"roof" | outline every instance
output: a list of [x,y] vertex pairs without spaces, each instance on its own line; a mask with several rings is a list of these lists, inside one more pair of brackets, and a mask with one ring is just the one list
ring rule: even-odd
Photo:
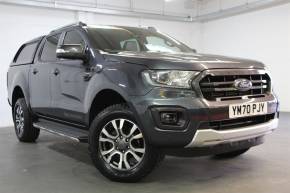
[[27,44],[35,42],[40,41],[46,36],[40,36],[38,37],[33,39],[26,42],[24,43]]

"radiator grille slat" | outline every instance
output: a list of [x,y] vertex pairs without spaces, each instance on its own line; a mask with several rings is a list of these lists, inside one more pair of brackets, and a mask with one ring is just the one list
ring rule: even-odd
[[[260,97],[268,92],[270,88],[270,79],[268,75],[266,74],[241,75],[226,75],[222,76],[220,75],[216,76],[211,74],[206,76],[200,81],[199,85],[203,95],[207,100],[215,101],[218,100],[223,100],[223,98],[235,97],[250,96],[252,97],[250,98],[255,98],[255,96]],[[247,79],[251,81],[253,86],[250,90],[246,91],[241,91],[237,90],[234,86],[234,82],[236,79],[240,79],[242,78]],[[239,99],[241,98],[236,98]]]
[[[234,81],[227,81],[223,82],[205,82],[201,83],[201,86],[205,86],[203,87],[209,86],[213,86],[217,87],[215,86],[228,85],[233,85],[234,83]],[[252,80],[252,83],[257,84],[267,84],[267,81],[265,80]]]

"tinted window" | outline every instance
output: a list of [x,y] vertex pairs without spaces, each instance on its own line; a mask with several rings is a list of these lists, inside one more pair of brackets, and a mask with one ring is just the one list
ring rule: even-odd
[[85,42],[84,41],[80,35],[77,31],[70,31],[66,33],[63,44],[80,44],[84,47],[85,46]]
[[60,36],[60,34],[56,35],[47,37],[42,51],[41,58],[42,61],[56,61],[57,57],[56,56],[56,52],[57,46]]
[[31,63],[33,62],[34,54],[38,44],[38,42],[34,42],[36,43],[27,44],[23,46],[22,47],[16,59],[15,60],[16,63],[19,64],[26,64]]
[[111,52],[127,51],[140,52],[155,52],[178,53],[182,52],[189,53],[194,52],[188,47],[184,44],[167,35],[162,33],[155,30],[147,29],[143,28],[125,27],[103,26],[91,26],[86,28],[95,48],[106,51]]

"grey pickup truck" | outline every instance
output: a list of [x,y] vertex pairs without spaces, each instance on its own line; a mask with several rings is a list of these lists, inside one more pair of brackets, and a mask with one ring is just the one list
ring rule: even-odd
[[200,54],[179,41],[151,27],[95,26],[80,22],[51,31],[48,35],[34,39],[23,44],[17,52],[10,66],[7,76],[8,100],[11,105],[16,134],[20,142],[35,142],[41,130],[52,132],[79,142],[88,143],[90,155],[94,164],[103,175],[114,181],[129,182],[136,182],[151,172],[166,155],[183,156],[192,156],[213,155],[221,157],[234,157],[244,153],[252,147],[263,143],[265,135],[270,133],[277,127],[279,115],[278,102],[272,88],[271,77],[263,64],[257,61],[220,56]]

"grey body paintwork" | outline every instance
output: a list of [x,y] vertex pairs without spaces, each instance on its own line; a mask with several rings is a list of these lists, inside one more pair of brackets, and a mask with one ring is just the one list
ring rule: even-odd
[[[208,121],[214,113],[221,111],[227,111],[228,104],[224,103],[210,107],[197,90],[188,90],[153,87],[145,83],[142,77],[141,72],[148,69],[187,70],[198,71],[203,73],[210,69],[218,69],[222,70],[235,69],[242,69],[246,71],[261,69],[265,68],[264,64],[256,61],[218,56],[193,53],[189,54],[172,54],[123,52],[116,54],[105,53],[93,48],[90,43],[90,39],[87,35],[86,31],[80,27],[73,27],[55,31],[51,35],[58,33],[62,33],[59,44],[61,44],[64,36],[64,31],[76,30],[80,33],[87,45],[88,61],[84,62],[80,60],[59,60],[50,64],[40,62],[39,56],[44,42],[44,37],[40,37],[41,42],[35,55],[34,63],[25,65],[19,65],[12,63],[8,73],[8,95],[9,103],[12,104],[12,100],[13,92],[16,87],[20,87],[24,93],[26,101],[33,113],[37,116],[43,116],[76,124],[81,128],[88,129],[90,124],[90,109],[93,108],[92,104],[96,96],[103,90],[111,90],[120,94],[135,113],[138,123],[144,130],[144,132],[150,143],[157,146],[174,147],[182,147],[189,143],[193,137],[198,126],[201,121]],[[191,119],[187,127],[182,131],[168,131],[157,129],[149,109],[156,106],[173,107],[177,106],[186,109],[190,117],[203,117],[203,120],[195,120]],[[40,75],[42,69],[46,64],[48,77],[46,84],[48,88],[45,88],[45,84],[36,81],[41,79],[32,74],[33,68],[38,68]],[[268,101],[274,105],[272,112],[276,112],[277,100],[274,95],[270,95],[267,99],[254,99],[253,102],[258,101]],[[40,90],[49,92],[49,96],[37,97],[39,104],[34,105],[33,97],[31,93],[39,94]],[[84,80],[83,75],[88,72],[93,75],[88,81]],[[53,76],[53,70],[58,68],[60,72],[58,77]],[[102,71],[98,72],[93,70],[98,65],[102,65]],[[225,114],[223,118],[227,118]]]
[[263,63],[257,61],[237,58],[233,58],[222,56],[203,54],[194,53],[184,54],[176,54],[154,53],[129,53],[123,52],[116,55],[112,54],[104,56],[109,60],[125,62],[144,65],[151,69],[167,69],[188,70],[201,71],[209,69],[227,69],[234,68],[232,69],[242,68],[246,69],[255,68],[262,69],[265,67]]

